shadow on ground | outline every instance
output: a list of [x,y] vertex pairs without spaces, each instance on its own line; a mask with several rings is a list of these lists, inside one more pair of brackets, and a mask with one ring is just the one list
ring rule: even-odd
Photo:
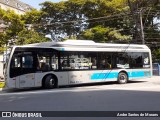
[[[111,85],[119,84],[116,82],[102,82],[100,83],[88,83],[76,85],[69,85],[61,86],[58,88],[55,89],[68,88],[72,88],[81,87],[96,86]],[[4,93],[5,92],[9,93],[14,92],[19,92],[34,91],[43,90],[47,90],[49,89],[45,89],[41,87],[38,87],[34,88],[29,88],[15,89],[2,89],[1,93],[2,91]],[[130,81],[129,80],[127,84],[141,83],[146,82],[148,81],[142,81],[138,80],[140,81],[134,80]]]

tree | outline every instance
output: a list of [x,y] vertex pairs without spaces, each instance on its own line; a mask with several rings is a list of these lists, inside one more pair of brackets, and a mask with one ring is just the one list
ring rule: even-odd
[[[49,2],[45,2],[40,5],[42,5],[42,9],[41,10],[45,13],[42,17],[41,19],[45,21],[44,23],[45,23],[43,27],[44,28],[44,32],[49,33],[49,32],[55,34],[53,35],[60,34],[58,35],[64,34],[70,38],[73,36],[80,36],[81,32],[87,29],[90,29],[99,25],[103,26],[104,27],[108,27],[112,28],[116,30],[120,29],[122,27],[129,28],[128,24],[126,24],[128,14],[125,13],[127,10],[126,2],[123,0],[112,0],[78,0],[80,1],[74,0],[68,0],[68,1],[56,3]],[[124,34],[129,35],[129,32],[126,32],[120,31],[119,34]],[[121,12],[123,12],[123,15],[120,15]],[[116,14],[118,15],[116,17],[115,13]],[[107,17],[110,16],[112,17]]]
[[[142,37],[142,35],[140,31],[141,31],[141,27],[143,24],[144,28],[144,30],[143,28],[145,35],[145,41],[147,42],[151,40],[149,37],[150,36],[154,36],[150,34],[155,33],[156,33],[157,29],[157,26],[156,26],[154,21],[157,16],[158,11],[157,10],[157,5],[159,4],[159,0],[128,0],[128,4],[130,8],[130,10],[132,14],[133,21],[132,28],[134,29],[133,34],[133,38],[135,41],[136,42],[141,43]],[[140,21],[141,23],[140,18],[140,13],[142,16],[142,23],[143,23],[141,26]]]
[[82,33],[82,37],[85,39],[94,40],[96,42],[105,42],[109,41],[107,36],[108,32],[109,34],[110,28],[105,28],[101,26],[97,26],[93,28],[87,30]]
[[154,57],[152,57],[154,62],[159,62],[160,64],[160,48],[158,49],[156,49],[152,51],[152,56]]
[[32,9],[32,10],[27,12],[23,15],[22,16],[22,20],[26,21],[25,22],[25,24],[36,24],[40,22],[41,18],[41,17],[44,13],[42,11],[34,9]]
[[51,35],[55,34],[54,35],[58,33],[59,35],[63,33],[65,33],[65,31],[63,27],[62,28],[62,24],[60,24],[60,22],[64,22],[66,21],[66,17],[64,16],[66,16],[65,11],[66,9],[64,5],[64,2],[55,3],[49,2],[45,2],[41,4],[42,8],[43,9],[41,9],[44,14],[41,17],[41,25],[42,25],[41,27],[43,32],[47,34],[53,34]]
[[6,34],[11,38],[9,39],[15,38],[20,31],[24,29],[25,26],[24,21],[21,20],[21,16],[14,13],[14,11],[11,11],[9,10],[4,14],[3,19],[4,17],[4,21],[6,21],[8,25],[8,27],[5,32],[6,32]]
[[25,27],[31,29],[31,28],[37,31],[38,32],[43,32],[42,29],[43,28],[42,25],[44,23],[41,23],[41,19],[42,17],[45,13],[39,10],[33,9],[32,10],[27,12],[23,15],[22,16],[22,20],[24,21],[25,25]]
[[87,39],[94,40],[96,42],[110,42],[125,41],[123,40],[127,41],[131,39],[131,38],[130,36],[122,35],[121,36],[120,32],[112,28],[106,27],[108,28],[100,26],[96,26],[96,27],[89,29],[83,32],[81,37],[85,38],[83,39]]
[[16,38],[18,33],[24,28],[24,23],[25,22],[21,21],[21,16],[16,14],[12,11],[9,10],[5,11],[1,9],[0,10],[0,18],[3,23],[3,25],[4,23],[6,27],[4,32],[0,33],[0,38],[1,40],[0,45],[1,47],[8,43],[8,41],[12,39],[12,40]]
[[46,39],[44,35],[37,32],[33,30],[29,30],[25,29],[23,30],[22,31],[18,33],[18,37],[16,41],[16,44],[19,45],[29,44],[33,43],[46,42],[48,41],[47,37]]
[[[7,10],[9,11],[5,11],[1,9],[0,10],[0,16],[1,20],[5,23],[7,27],[6,26],[5,32],[1,33],[0,34],[1,41],[0,42],[0,47],[3,47],[5,43],[6,44],[9,42],[7,41],[15,42],[15,43],[20,45],[21,44],[27,44],[41,42],[47,41],[49,39],[46,39],[44,34],[35,31],[38,30],[39,30],[39,26],[36,24],[40,22],[42,11],[40,11],[33,9],[32,11],[28,12],[24,15],[18,15],[13,12],[14,11]],[[27,24],[28,25],[34,26],[30,28],[28,28]]]

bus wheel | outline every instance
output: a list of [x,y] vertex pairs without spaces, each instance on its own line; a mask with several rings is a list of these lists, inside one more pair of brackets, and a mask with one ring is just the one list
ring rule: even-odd
[[45,79],[45,88],[50,89],[58,87],[57,86],[57,79],[51,75],[48,75]]
[[122,72],[120,72],[118,76],[118,82],[119,84],[123,84],[127,83],[128,79],[128,77],[126,73]]

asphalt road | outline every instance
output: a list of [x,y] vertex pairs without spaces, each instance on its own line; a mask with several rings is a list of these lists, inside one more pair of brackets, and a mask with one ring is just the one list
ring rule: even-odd
[[[89,85],[69,87],[63,87],[56,89],[47,90],[36,88],[37,89],[15,90],[1,91],[0,96],[0,111],[160,111],[160,76],[149,78],[146,79],[136,80],[131,81],[127,84],[121,85],[114,83],[110,83],[94,85]],[[94,120],[94,119],[98,120],[105,119],[107,118],[86,118],[86,120],[90,119]],[[112,119],[125,119],[123,118],[109,118]],[[57,119],[61,119],[65,120],[67,118],[55,118]],[[150,120],[150,118],[145,118],[145,120]],[[81,119],[80,117],[75,120]],[[151,119],[157,119],[156,117]],[[76,119],[72,117],[73,120]],[[52,119],[51,117],[47,119]],[[136,119],[135,117],[131,119]]]

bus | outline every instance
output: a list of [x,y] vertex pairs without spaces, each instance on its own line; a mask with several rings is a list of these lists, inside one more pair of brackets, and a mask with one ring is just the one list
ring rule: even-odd
[[5,82],[7,88],[15,88],[38,87],[43,87],[48,89],[55,88],[59,86],[72,85],[90,83],[95,83],[112,81],[116,81],[121,84],[125,84],[129,80],[148,77],[152,77],[152,59],[150,49],[146,45],[128,44],[99,43],[95,43],[94,41],[86,40],[67,40],[63,42],[48,42],[31,44],[20,46],[13,46],[7,61],[5,71]]

